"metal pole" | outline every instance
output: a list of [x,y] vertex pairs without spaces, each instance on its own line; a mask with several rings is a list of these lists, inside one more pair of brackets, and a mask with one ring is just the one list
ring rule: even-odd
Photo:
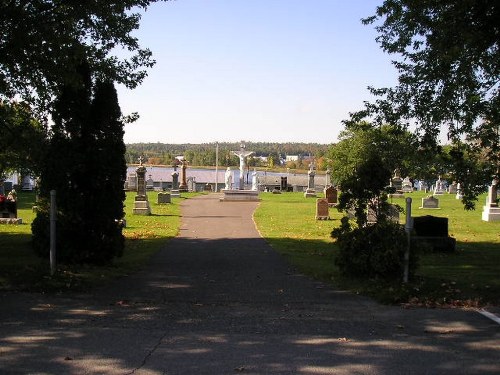
[[215,177],[215,192],[219,191],[218,190],[218,158],[219,146],[217,141],[216,146],[216,160]]
[[405,230],[407,234],[407,247],[404,256],[404,269],[403,282],[407,284],[409,277],[409,262],[410,258],[411,236],[411,232],[413,228],[413,221],[411,215],[411,208],[412,198],[408,197],[406,200],[406,219]]
[[56,215],[57,211],[56,204],[56,191],[51,189],[50,194],[50,263],[51,275],[54,275],[56,268],[56,219],[57,221]]

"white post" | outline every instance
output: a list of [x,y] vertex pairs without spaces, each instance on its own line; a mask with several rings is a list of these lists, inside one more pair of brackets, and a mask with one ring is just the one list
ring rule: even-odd
[[56,196],[56,191],[51,189],[50,194],[50,263],[51,275],[54,275],[56,267],[56,223],[57,219]]
[[215,192],[219,191],[218,190],[218,156],[219,146],[217,141],[216,144],[216,157],[215,180]]
[[409,277],[409,264],[410,256],[411,236],[411,232],[413,228],[413,221],[411,215],[411,208],[412,198],[408,197],[406,200],[406,219],[405,230],[407,234],[407,247],[404,256],[404,269],[403,282],[407,284]]

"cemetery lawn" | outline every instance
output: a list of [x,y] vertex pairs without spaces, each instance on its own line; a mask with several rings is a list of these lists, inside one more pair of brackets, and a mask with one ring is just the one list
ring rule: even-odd
[[141,216],[131,215],[135,193],[127,193],[125,207],[127,226],[123,231],[126,240],[124,254],[121,258],[117,258],[113,264],[108,266],[72,265],[58,265],[56,274],[50,277],[49,259],[40,259],[34,253],[31,247],[31,223],[35,216],[32,210],[35,197],[32,192],[19,192],[18,197],[18,217],[22,218],[24,224],[18,225],[0,224],[0,290],[16,290],[42,292],[85,291],[97,286],[102,285],[114,278],[125,276],[138,270],[146,263],[153,254],[159,250],[166,240],[177,235],[180,223],[180,202],[199,193],[183,193],[183,198],[172,198],[172,204],[158,205],[156,201],[156,193],[148,192],[153,215],[149,216]]
[[[419,209],[424,193],[416,192],[406,195],[412,197],[412,216],[432,215],[449,218],[449,235],[457,239],[457,251],[453,253],[419,253],[419,267],[416,278],[408,284],[391,284],[373,280],[352,279],[341,276],[334,263],[337,248],[334,240],[330,238],[331,230],[339,225],[342,215],[334,208],[330,209],[330,220],[315,220],[316,199],[304,198],[303,193],[285,193],[277,195],[265,192],[260,195],[262,200],[254,215],[255,222],[262,236],[295,267],[303,273],[339,288],[370,296],[383,303],[451,307],[458,306],[471,307],[484,306],[489,304],[500,305],[500,222],[485,222],[481,220],[482,207],[486,198],[481,196],[474,211],[465,211],[460,201],[455,199],[455,195],[445,194],[438,197],[440,210],[427,210]],[[392,203],[405,207],[405,199],[393,199]]]

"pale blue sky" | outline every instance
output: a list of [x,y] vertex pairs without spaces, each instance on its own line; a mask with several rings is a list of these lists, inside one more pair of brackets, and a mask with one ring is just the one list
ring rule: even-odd
[[119,99],[123,113],[140,112],[140,120],[125,127],[125,142],[203,143],[216,141],[225,142],[232,141],[307,142],[334,143],[348,113],[362,108],[363,100],[371,99],[366,86],[393,86],[396,81],[396,71],[390,63],[390,57],[382,52],[375,40],[374,27],[361,25],[360,19],[373,14],[380,0],[177,0],[153,5],[143,16],[140,29],[136,34],[143,46],[151,49],[157,62],[142,85],[134,91],[119,87]]

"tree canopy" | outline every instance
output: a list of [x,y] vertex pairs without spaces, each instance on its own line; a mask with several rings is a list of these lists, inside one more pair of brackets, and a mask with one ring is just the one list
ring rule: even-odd
[[[414,174],[413,163],[415,159],[417,148],[416,139],[413,134],[397,126],[386,124],[379,127],[373,127],[369,122],[359,122],[361,123],[351,124],[338,135],[340,140],[337,144],[330,146],[328,157],[331,161],[332,173],[332,181],[341,185],[345,181],[351,178],[354,171],[358,169],[361,165],[365,164],[376,155],[379,160],[379,167],[393,172],[398,167],[404,175],[410,174]],[[388,185],[389,179],[384,182]]]
[[[362,20],[367,24],[377,23],[376,29],[379,33],[377,40],[385,52],[401,56],[393,62],[399,73],[399,82],[396,87],[388,89],[371,89],[375,94],[385,97],[386,102],[378,102],[376,108],[378,112],[391,109],[397,116],[416,119],[421,127],[432,135],[436,135],[435,128],[446,123],[450,136],[472,132],[478,118],[498,121],[500,94],[499,90],[500,70],[500,5],[495,0],[443,0],[438,2],[431,0],[386,0],[377,10],[376,15]],[[383,104],[390,104],[389,108],[384,108]],[[390,116],[391,112],[387,111],[384,115]]]
[[363,20],[364,24],[374,24],[379,34],[377,40],[383,50],[396,56],[393,62],[399,73],[398,84],[390,88],[370,88],[371,92],[379,98],[373,102],[366,102],[364,110],[351,114],[351,121],[356,122],[368,117],[376,124],[389,123],[415,126],[422,146],[429,148],[435,147],[441,131],[445,129],[451,142],[459,142],[467,138],[469,143],[483,148],[494,167],[492,173],[498,177],[499,154],[500,98],[500,6],[497,0],[385,0],[381,6],[377,7],[376,14]]
[[0,96],[4,98],[19,98],[42,107],[47,107],[57,94],[58,89],[67,84],[78,81],[79,76],[75,74],[75,67],[85,58],[89,63],[95,77],[121,83],[131,88],[137,86],[146,75],[145,69],[155,64],[150,50],[140,47],[138,39],[131,34],[139,25],[140,15],[133,10],[145,8],[158,0],[123,0],[119,1],[97,0],[90,1],[66,0],[43,1],[37,0],[10,0],[1,2],[0,10]]

